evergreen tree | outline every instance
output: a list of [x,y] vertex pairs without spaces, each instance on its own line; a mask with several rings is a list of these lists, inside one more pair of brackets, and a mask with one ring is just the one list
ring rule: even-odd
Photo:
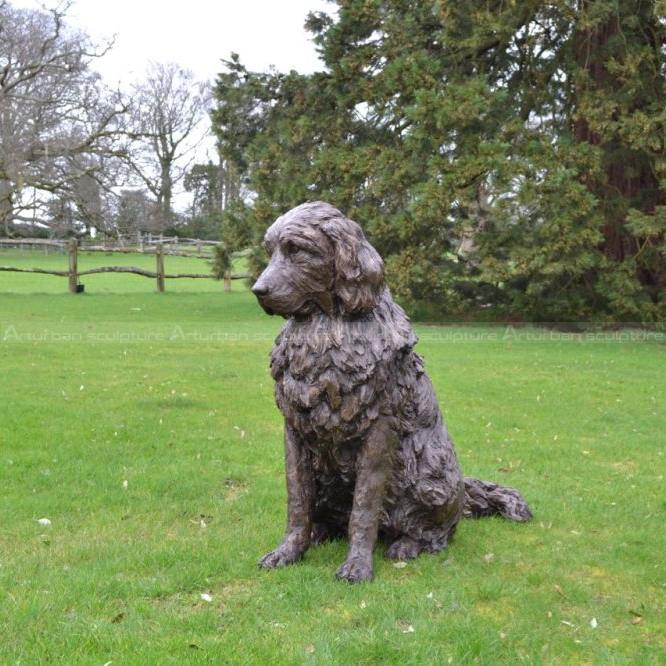
[[249,73],[234,59],[218,80],[215,123],[222,148],[244,173],[257,196],[251,211],[257,229],[262,229],[278,214],[307,199],[326,198],[360,221],[387,261],[389,279],[398,297],[415,312],[453,312],[476,303],[502,306],[507,313],[543,320],[661,320],[665,313],[666,161],[664,157],[664,93],[666,21],[657,4],[646,0],[555,0],[548,2],[385,0],[338,0],[336,17],[312,13],[307,22],[324,64],[324,71],[309,76]]

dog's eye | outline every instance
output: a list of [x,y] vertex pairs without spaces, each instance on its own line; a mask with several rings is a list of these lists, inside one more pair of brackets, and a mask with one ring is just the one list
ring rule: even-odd
[[301,253],[306,251],[301,247],[292,242],[287,242],[284,249],[286,255],[290,257]]

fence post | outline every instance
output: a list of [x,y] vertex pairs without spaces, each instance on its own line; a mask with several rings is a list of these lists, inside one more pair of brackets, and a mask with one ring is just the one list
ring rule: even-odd
[[164,247],[161,242],[156,245],[156,262],[157,284],[157,291],[161,293],[165,291],[165,286],[164,277],[165,273],[164,266]]
[[69,254],[69,293],[79,293],[77,288],[78,282],[77,257],[78,249],[78,243],[76,239],[71,239],[68,244]]

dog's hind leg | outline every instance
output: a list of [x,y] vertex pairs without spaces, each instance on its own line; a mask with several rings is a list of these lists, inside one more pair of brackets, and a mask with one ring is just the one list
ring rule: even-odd
[[328,541],[340,539],[345,537],[345,529],[338,529],[337,527],[327,523],[315,522],[313,526],[311,540],[311,546],[320,545]]
[[422,551],[422,547],[417,541],[408,536],[402,536],[391,543],[384,556],[388,559],[399,560],[415,559]]

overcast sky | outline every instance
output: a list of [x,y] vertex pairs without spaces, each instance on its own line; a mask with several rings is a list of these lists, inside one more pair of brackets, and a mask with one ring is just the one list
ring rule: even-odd
[[[295,69],[304,74],[319,68],[315,48],[302,25],[309,11],[330,10],[336,6],[321,0],[181,0],[174,2],[162,0],[73,0],[71,8],[67,12],[70,24],[86,32],[98,43],[115,35],[115,44],[111,52],[97,62],[96,67],[111,86],[135,78],[140,79],[149,61],[177,63],[192,70],[200,80],[213,80],[221,69],[220,60],[228,58],[231,52],[238,52],[242,62],[252,71],[265,71],[272,65],[285,72]],[[14,6],[35,8],[58,6],[60,0],[9,0]]]

